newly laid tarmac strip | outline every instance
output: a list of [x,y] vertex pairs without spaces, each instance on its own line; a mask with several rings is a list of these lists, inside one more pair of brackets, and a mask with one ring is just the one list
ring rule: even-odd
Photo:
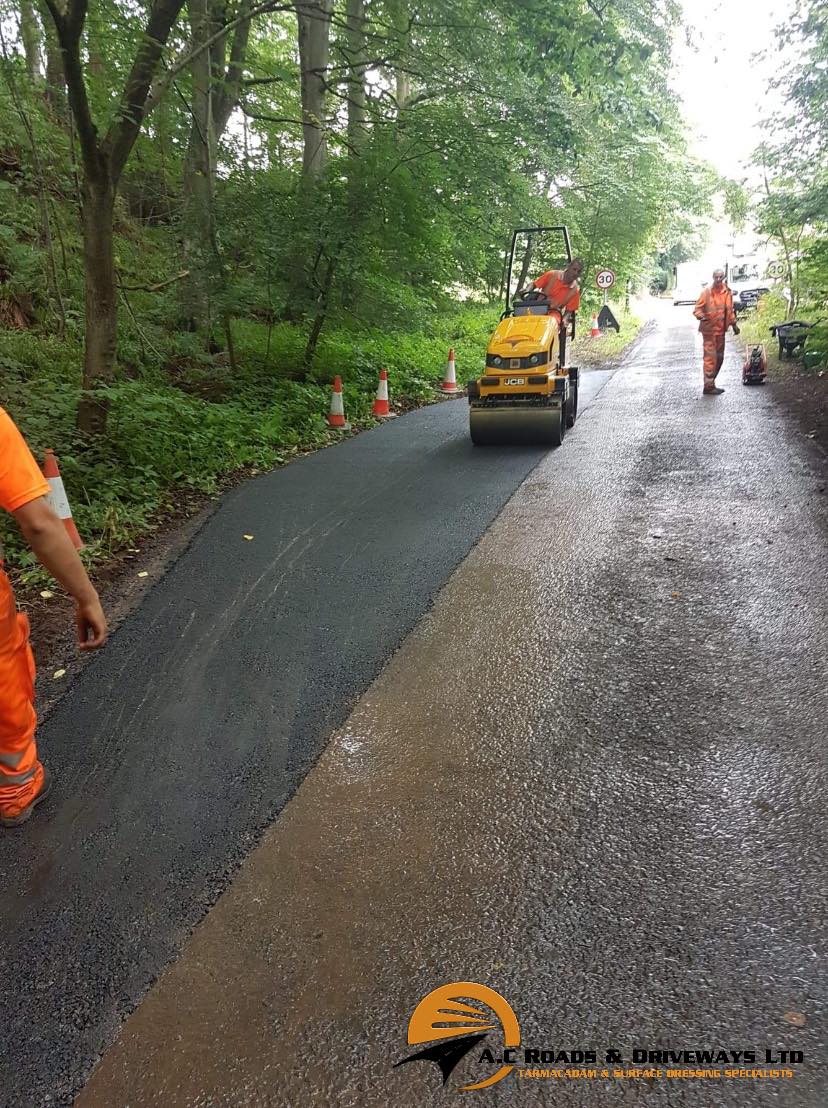
[[[813,457],[761,390],[741,389],[731,353],[721,399],[701,399],[699,343],[690,325],[666,322],[609,383],[562,449],[543,458],[331,740],[319,761],[168,971],[127,1023],[78,1101],[78,1108],[233,1108],[244,1107],[418,1108],[458,1101],[457,1082],[482,1076],[473,1052],[443,1087],[434,1064],[392,1066],[407,1054],[406,1025],[417,1002],[438,984],[476,980],[499,990],[517,1012],[524,1044],[548,1049],[803,1050],[794,1079],[523,1081],[516,1074],[468,1100],[483,1105],[663,1105],[669,1108],[823,1108],[826,1103],[826,725],[828,721],[826,557],[826,495]],[[263,731],[281,734],[280,695],[261,688]],[[194,639],[167,666],[192,677]],[[135,824],[135,865],[151,832]],[[185,829],[165,824],[171,853]],[[214,672],[216,690],[242,675]],[[177,760],[167,752],[159,769],[168,776]],[[445,453],[457,458],[465,447],[453,441]],[[354,612],[355,631],[372,615]]]
[[[462,399],[421,410],[248,483],[230,495],[168,575],[159,582],[101,655],[92,660],[40,730],[41,755],[55,773],[55,795],[24,830],[0,837],[2,972],[0,976],[0,1103],[6,1108],[67,1104],[130,1011],[217,897],[263,828],[280,812],[331,734],[514,491],[543,455],[540,449],[475,450],[468,439],[466,402]],[[611,374],[585,374],[583,400],[593,397]]]

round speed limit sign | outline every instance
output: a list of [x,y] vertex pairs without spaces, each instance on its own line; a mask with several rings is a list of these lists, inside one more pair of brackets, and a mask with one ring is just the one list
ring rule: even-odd
[[615,283],[616,279],[614,272],[608,269],[603,269],[596,275],[596,284],[598,288],[605,291],[612,287]]

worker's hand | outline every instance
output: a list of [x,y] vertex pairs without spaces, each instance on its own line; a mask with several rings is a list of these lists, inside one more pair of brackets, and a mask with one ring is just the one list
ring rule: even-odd
[[97,594],[92,597],[76,602],[75,620],[77,629],[78,646],[81,651],[88,651],[98,649],[104,645],[108,636],[108,628],[107,621]]
[[740,327],[735,322],[732,326],[732,330],[734,335],[739,335],[740,333]]

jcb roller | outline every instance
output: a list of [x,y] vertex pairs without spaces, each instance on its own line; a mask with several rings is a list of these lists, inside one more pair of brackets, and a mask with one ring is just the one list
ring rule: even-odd
[[485,375],[468,383],[471,439],[475,445],[520,444],[561,445],[566,429],[574,425],[578,404],[578,369],[566,364],[567,342],[575,337],[575,312],[547,291],[521,289],[512,297],[512,275],[518,236],[529,235],[521,279],[525,279],[535,237],[550,232],[562,236],[568,266],[573,262],[567,227],[519,228],[513,232],[508,268],[505,311],[487,347]]

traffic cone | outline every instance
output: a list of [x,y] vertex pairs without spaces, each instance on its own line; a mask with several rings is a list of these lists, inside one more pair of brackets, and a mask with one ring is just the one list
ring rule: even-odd
[[601,333],[600,329],[598,325],[598,317],[597,313],[592,313],[591,334],[591,338],[600,337]]
[[50,491],[46,499],[50,506],[58,517],[63,520],[67,532],[76,549],[83,549],[84,545],[75,526],[56,457],[52,449],[46,449],[43,466],[43,474],[50,486]]
[[337,374],[334,379],[329,413],[327,418],[330,426],[339,429],[345,429],[349,426],[345,419],[341,377]]
[[375,400],[372,409],[372,415],[377,418],[392,418],[394,413],[390,413],[388,389],[388,377],[387,370],[383,368],[380,372],[378,387]]
[[445,377],[441,385],[441,391],[445,393],[454,393],[459,392],[456,380],[456,371],[454,351],[452,347],[449,352]]

